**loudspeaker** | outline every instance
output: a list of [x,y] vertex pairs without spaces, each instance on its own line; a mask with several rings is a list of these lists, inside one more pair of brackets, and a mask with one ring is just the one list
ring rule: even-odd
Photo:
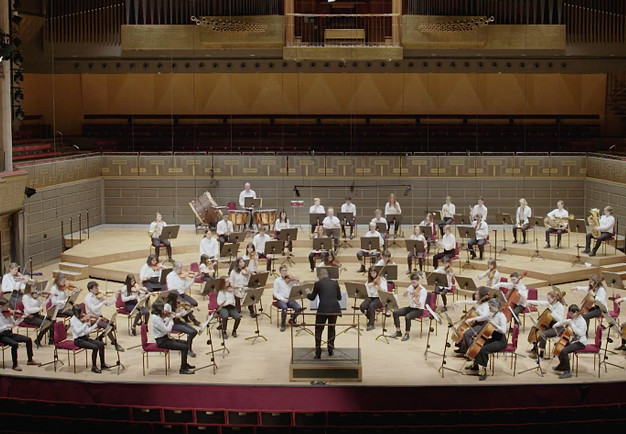
[[36,189],[28,187],[25,187],[25,189],[24,193],[26,196],[28,198],[32,196],[37,193]]

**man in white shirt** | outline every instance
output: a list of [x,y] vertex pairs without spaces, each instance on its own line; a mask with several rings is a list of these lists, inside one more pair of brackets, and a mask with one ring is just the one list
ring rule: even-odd
[[[186,290],[192,286],[194,282],[194,278],[187,277],[182,269],[182,263],[178,262],[174,262],[172,271],[168,274],[166,279],[168,291],[174,291],[178,292],[178,297],[189,304],[193,307],[197,307],[198,305],[197,301],[186,293]],[[201,322],[197,321],[190,313],[190,318],[195,326],[199,326]]]
[[204,238],[200,241],[199,248],[200,256],[205,255],[214,263],[219,259],[219,244],[216,239],[212,238],[212,234],[210,230],[206,228]]
[[595,256],[597,251],[601,245],[602,241],[613,237],[614,233],[615,218],[613,216],[613,208],[610,206],[606,206],[603,211],[603,215],[599,218],[599,226],[592,228],[594,230],[600,231],[600,234],[596,240],[596,242],[592,252],[590,251],[591,239],[595,237],[589,232],[586,236],[586,246],[583,253],[588,254],[591,256]]
[[181,351],[181,364],[179,374],[193,374],[194,366],[188,364],[188,343],[182,340],[169,338],[169,333],[173,330],[174,322],[168,313],[164,309],[164,304],[159,301],[155,301],[152,306],[151,324],[152,332],[156,342],[157,347],[167,349]]
[[256,194],[254,190],[251,190],[251,186],[250,183],[245,183],[244,186],[244,190],[240,192],[239,199],[239,204],[241,208],[245,208],[245,198],[248,197],[255,199],[256,199]]
[[327,212],[327,216],[323,219],[322,225],[325,230],[327,234],[333,238],[334,249],[336,253],[338,246],[338,236],[332,235],[332,229],[340,229],[341,225],[339,220],[334,214],[334,207],[328,207]]
[[351,196],[348,196],[345,203],[341,207],[341,213],[352,213],[353,218],[346,221],[341,223],[342,232],[344,237],[346,236],[345,229],[345,225],[350,226],[350,239],[353,239],[353,233],[354,227],[356,223],[356,206],[352,202]]
[[470,216],[473,220],[479,214],[482,216],[482,220],[486,222],[487,220],[487,214],[488,210],[486,206],[484,204],[484,200],[482,196],[481,195],[478,199],[477,203],[472,209]]
[[476,255],[474,248],[474,245],[478,245],[479,250],[480,254],[479,259],[482,260],[484,252],[484,245],[486,241],[488,234],[488,225],[483,220],[481,215],[477,214],[475,217],[476,219],[473,224],[473,228],[475,229],[476,236],[468,241],[468,250],[470,253],[472,259],[475,259]]
[[290,325],[296,325],[296,319],[301,310],[300,305],[294,300],[289,300],[291,289],[294,285],[294,281],[292,278],[288,283],[285,279],[288,275],[288,268],[284,263],[279,269],[280,277],[275,279],[273,287],[273,296],[276,300],[277,307],[281,310],[281,320],[280,331],[284,333],[286,326],[287,309],[290,308],[294,311],[289,321]]
[[[365,272],[365,255],[371,256],[373,262],[376,260],[380,254],[380,249],[365,250],[359,249],[356,254],[361,266],[358,272]],[[384,240],[382,236],[376,229],[376,224],[372,222],[369,225],[369,231],[364,234],[362,238],[379,238],[379,247],[383,248],[384,244]]]
[[550,220],[550,222],[556,226],[556,223],[554,219],[564,219],[560,224],[558,229],[553,227],[547,228],[545,233],[546,243],[545,248],[550,248],[550,234],[555,233],[557,234],[557,243],[554,249],[559,249],[561,241],[561,236],[568,228],[568,224],[567,220],[569,216],[568,211],[564,207],[564,203],[561,199],[557,203],[557,208],[546,215]]
[[571,327],[573,334],[568,344],[561,351],[558,357],[559,359],[559,365],[553,368],[552,370],[563,373],[558,377],[561,379],[571,378],[569,354],[578,350],[583,350],[586,346],[587,336],[587,323],[582,315],[575,315],[580,312],[580,308],[577,305],[573,304],[569,306],[568,311],[573,319],[565,319],[553,325],[554,328],[567,327],[567,326]]
[[[99,290],[98,283],[94,281],[90,281],[87,286],[89,292],[87,294],[84,300],[85,310],[87,315],[93,317],[98,318],[97,325],[100,329],[104,330],[109,326],[109,322],[102,314],[102,307],[106,305],[112,305],[115,301],[105,299],[104,296],[99,297]],[[115,328],[115,324],[113,324],[107,336],[108,336],[116,350],[120,352],[126,351],[119,345],[116,339],[116,335],[114,332]],[[101,340],[103,336],[99,336],[98,340]]]
[[265,245],[267,241],[270,241],[270,237],[266,233],[266,228],[263,226],[259,226],[259,232],[253,238],[253,242],[254,246],[259,258],[265,258],[267,263],[266,268],[267,271],[271,271],[271,263],[274,256],[270,254],[266,254],[265,249]]
[[444,234],[444,228],[453,222],[455,213],[455,205],[451,203],[451,197],[446,195],[445,202],[443,205],[441,210],[441,214],[442,220],[437,223],[439,227],[442,238]]
[[[314,204],[310,207],[309,212],[309,214],[322,214],[326,213],[324,208],[321,204],[321,202],[320,198],[314,198]],[[317,222],[311,224],[311,234],[314,234],[315,232],[316,227],[318,226]]]
[[229,236],[234,232],[234,228],[232,223],[229,219],[228,214],[224,213],[222,220],[217,223],[216,228],[216,233],[218,237],[220,245],[220,252],[225,243],[228,242]]
[[419,274],[413,274],[410,279],[411,283],[403,295],[409,297],[409,306],[393,311],[394,323],[396,327],[396,332],[390,337],[397,338],[402,336],[400,322],[400,317],[405,315],[405,328],[406,332],[401,341],[405,341],[409,339],[412,320],[421,316],[425,308],[427,293],[426,289],[419,283]]
[[152,240],[152,244],[155,248],[155,252],[158,261],[160,250],[162,244],[166,249],[168,258],[166,262],[173,262],[172,255],[172,248],[169,240],[165,239],[160,239],[161,234],[163,229],[168,224],[162,220],[162,215],[157,211],[155,220],[150,224],[149,233]]

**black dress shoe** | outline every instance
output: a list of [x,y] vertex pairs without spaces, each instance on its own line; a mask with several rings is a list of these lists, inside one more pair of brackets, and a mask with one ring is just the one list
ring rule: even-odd
[[232,332],[232,337],[237,338],[237,333],[234,329]]
[[196,368],[195,367],[194,365],[191,365],[187,363],[187,365],[186,363],[183,367],[183,369],[191,370]]
[[99,374],[102,372],[100,369],[94,366],[94,367],[91,368],[91,372]]
[[179,370],[179,374],[185,375],[189,375],[194,374],[194,371],[192,370],[182,368]]
[[199,321],[194,319],[193,321],[192,321],[195,326],[198,327],[202,324]]
[[333,348],[329,348],[328,350],[328,354],[329,356],[333,356],[334,353],[334,349]]
[[316,350],[314,357],[316,359],[321,359],[321,350]]

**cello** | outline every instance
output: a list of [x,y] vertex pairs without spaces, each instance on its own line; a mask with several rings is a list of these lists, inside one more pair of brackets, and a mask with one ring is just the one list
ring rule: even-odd
[[[507,320],[510,321],[513,315],[513,308],[518,304],[521,299],[521,296],[515,285],[510,291],[508,291],[505,304],[503,308],[503,312]],[[524,271],[518,279],[518,283],[527,275],[527,271]]]

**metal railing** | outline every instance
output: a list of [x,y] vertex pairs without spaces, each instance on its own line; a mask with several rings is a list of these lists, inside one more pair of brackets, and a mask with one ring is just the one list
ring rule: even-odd
[[[78,242],[82,244],[83,238],[83,220],[82,213],[78,213],[77,217],[78,223]],[[74,218],[69,216],[68,222],[69,226],[70,244],[70,248],[74,246]],[[61,229],[62,251],[64,251],[69,248],[66,245],[66,237],[64,220],[62,218],[61,223]],[[85,240],[90,239],[90,229],[89,210],[85,210],[86,237]]]

